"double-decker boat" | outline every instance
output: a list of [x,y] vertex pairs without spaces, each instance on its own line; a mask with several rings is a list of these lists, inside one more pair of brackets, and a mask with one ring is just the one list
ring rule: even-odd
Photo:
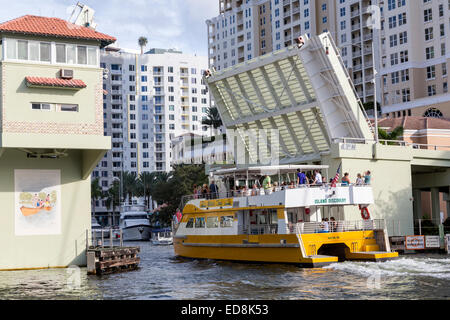
[[[328,166],[284,165],[286,166],[256,167],[241,169],[221,169],[214,172],[216,182],[218,177],[226,182],[224,190],[198,198],[194,195],[184,197],[183,202],[184,206],[181,221],[173,227],[174,232],[173,241],[175,254],[181,257],[226,260],[277,263],[291,263],[303,266],[316,267],[339,261],[352,260],[381,261],[397,257],[398,252],[391,252],[385,221],[370,219],[367,208],[373,201],[372,188],[368,185],[317,184],[313,185],[297,185],[296,171],[328,170]],[[343,206],[359,206],[361,210],[361,219],[346,221]],[[272,186],[264,182],[265,188],[261,188],[260,178],[278,173],[278,182],[286,181],[282,185]],[[239,191],[235,189],[239,184],[243,185]]]

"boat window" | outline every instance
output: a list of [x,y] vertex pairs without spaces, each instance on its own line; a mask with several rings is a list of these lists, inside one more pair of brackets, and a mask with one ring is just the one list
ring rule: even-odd
[[129,220],[134,219],[147,219],[147,215],[128,215],[123,218]]
[[206,224],[207,228],[217,228],[219,224],[218,219],[218,217],[208,217],[206,221]]
[[186,228],[193,228],[194,220],[193,218],[190,218],[186,224]]
[[233,216],[221,216],[220,219],[220,226],[223,227],[232,227],[233,221]]
[[205,218],[203,217],[198,217],[197,219],[196,217],[195,224],[195,228],[204,228],[205,226]]

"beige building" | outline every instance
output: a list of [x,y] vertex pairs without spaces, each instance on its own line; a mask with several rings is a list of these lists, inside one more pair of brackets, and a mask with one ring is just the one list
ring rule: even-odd
[[111,138],[103,136],[102,73],[100,66],[100,48],[114,42],[114,38],[85,27],[75,25],[61,19],[26,15],[0,24],[0,119],[0,200],[2,204],[2,213],[0,219],[0,269],[14,269],[60,267],[85,264],[86,234],[90,234],[91,222],[90,193],[90,174],[98,162],[111,146]]
[[385,1],[383,9],[385,19],[382,34],[382,67],[380,75],[383,80],[382,114],[390,117],[419,116],[450,118],[450,95],[448,91],[448,68],[450,56],[448,49],[450,45],[449,29],[450,5],[447,1],[429,0],[425,1]]
[[[448,88],[449,36],[449,5],[446,1],[434,0],[421,1],[389,0],[385,1],[373,0],[273,0],[264,2],[271,8],[271,25],[272,49],[276,51],[293,44],[298,36],[305,34],[311,36],[330,31],[339,51],[344,64],[347,68],[358,95],[363,102],[374,101],[374,94],[382,107],[381,113],[389,117],[420,116],[450,118],[450,99]],[[209,23],[210,66],[219,70],[231,66],[223,57],[225,44],[216,41],[220,34],[213,28],[213,23]],[[262,3],[262,1],[221,1],[221,15],[209,21],[219,20],[231,12],[236,12],[251,4]],[[242,62],[259,55],[257,51],[247,53],[242,50],[237,62]],[[258,46],[257,32],[252,32],[252,47]],[[237,33],[242,41],[247,40]],[[260,35],[259,42],[264,39]],[[267,39],[267,31],[264,34]]]

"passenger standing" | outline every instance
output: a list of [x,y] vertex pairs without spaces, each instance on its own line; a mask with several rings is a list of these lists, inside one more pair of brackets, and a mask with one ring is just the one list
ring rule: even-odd
[[344,177],[342,178],[341,183],[344,186],[348,186],[350,184],[349,173],[345,172],[347,173],[344,173]]
[[198,197],[197,185],[195,184],[194,183],[193,188],[194,199],[197,199]]
[[211,199],[215,199],[218,198],[218,188],[216,184],[214,182],[214,180],[213,180],[210,185],[209,187],[211,194]]
[[360,186],[364,184],[362,177],[360,173],[357,174],[356,185]]
[[315,170],[315,175],[314,184],[317,185],[321,185],[322,183],[322,177],[319,170]]
[[302,171],[299,170],[301,169],[297,169],[297,185],[305,185],[307,181],[306,174]]
[[263,181],[263,187],[265,191],[270,189],[272,187],[271,184],[271,179],[269,175],[266,175],[265,179]]
[[208,199],[209,197],[209,192],[207,184],[204,184],[202,190],[201,189],[202,198]]
[[371,172],[369,170],[365,173],[364,180],[364,184],[369,185],[370,185],[371,181]]

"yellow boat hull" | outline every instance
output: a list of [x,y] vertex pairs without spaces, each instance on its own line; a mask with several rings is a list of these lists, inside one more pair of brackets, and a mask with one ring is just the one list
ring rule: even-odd
[[[304,266],[317,267],[343,260],[356,260],[381,261],[398,257],[398,252],[380,252],[375,240],[374,231],[356,231],[354,232],[347,232],[297,235],[293,234],[236,235],[191,235],[174,238],[174,250],[176,255],[183,257],[191,258],[225,260],[271,263],[290,263]],[[325,254],[321,253],[328,247],[333,249],[333,245],[340,245],[343,250],[340,255]]]

